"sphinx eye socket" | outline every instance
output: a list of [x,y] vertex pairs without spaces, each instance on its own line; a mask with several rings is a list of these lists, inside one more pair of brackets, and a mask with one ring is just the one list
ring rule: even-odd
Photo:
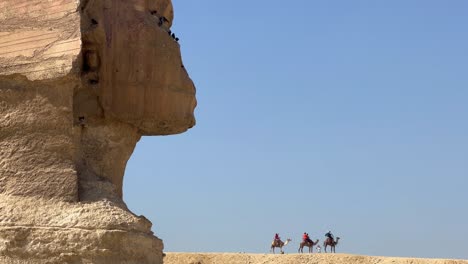
[[97,20],[93,19],[91,19],[91,23],[94,25],[98,25],[98,24]]

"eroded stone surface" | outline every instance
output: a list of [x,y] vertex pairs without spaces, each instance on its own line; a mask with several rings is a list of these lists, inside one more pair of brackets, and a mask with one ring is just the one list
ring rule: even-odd
[[[179,133],[194,125],[193,111],[195,107],[195,88],[183,65],[179,50],[179,45],[168,33],[168,27],[172,14],[172,5],[167,1],[145,1],[141,0],[125,1],[108,1],[90,0],[83,6],[82,27],[83,34],[84,72],[86,84],[98,96],[98,100],[106,115],[139,128],[141,134],[148,135],[162,135]],[[158,26],[158,12],[154,16],[151,11],[164,3],[168,5],[162,10],[170,16],[166,25]],[[92,116],[100,114],[85,108],[75,112],[78,115]]]
[[54,0],[32,1],[0,0],[0,263],[162,263],[162,241],[152,234],[150,221],[130,213],[122,199],[122,182],[126,164],[136,144],[142,135],[164,135],[184,132],[195,124],[193,113],[196,103],[194,86],[183,66],[179,45],[168,33],[173,20],[172,2],[168,0]]

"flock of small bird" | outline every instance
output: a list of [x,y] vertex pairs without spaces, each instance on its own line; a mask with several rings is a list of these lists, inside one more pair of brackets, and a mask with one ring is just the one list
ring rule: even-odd
[[[163,16],[161,16],[160,18],[159,16],[158,26],[162,27],[165,22],[169,22],[167,18]],[[177,43],[179,40],[179,39],[171,30],[167,30],[169,36],[171,36]],[[151,15],[153,15],[157,16],[157,11],[151,11]]]

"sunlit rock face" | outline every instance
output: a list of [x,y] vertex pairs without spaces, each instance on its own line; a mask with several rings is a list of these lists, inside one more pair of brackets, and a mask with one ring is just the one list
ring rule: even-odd
[[168,0],[92,0],[30,1],[0,0],[0,263],[162,263],[162,241],[152,235],[150,221],[130,213],[122,199],[122,181],[126,164],[136,144],[142,135],[166,135],[184,132],[195,125],[193,112],[196,105],[195,88],[182,63],[179,45],[169,33],[173,18],[172,2]]
[[[82,19],[83,39],[83,51],[85,55],[85,78],[88,82],[88,88],[97,94],[99,98],[99,102],[107,116],[134,125],[143,135],[163,135],[183,132],[194,125],[193,111],[195,106],[195,88],[183,65],[178,44],[168,33],[169,25],[172,20],[172,6],[169,1],[145,1],[141,0],[119,1],[94,1],[90,0],[84,7]],[[164,25],[158,26],[159,18],[167,16]]]

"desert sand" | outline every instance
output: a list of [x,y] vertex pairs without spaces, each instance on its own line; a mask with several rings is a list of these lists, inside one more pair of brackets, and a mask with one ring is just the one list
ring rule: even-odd
[[278,254],[259,254],[227,253],[166,253],[164,260],[164,264],[348,264],[424,264],[468,264],[468,260],[433,259],[409,258],[381,257],[366,256],[343,254],[286,254],[282,255]]

